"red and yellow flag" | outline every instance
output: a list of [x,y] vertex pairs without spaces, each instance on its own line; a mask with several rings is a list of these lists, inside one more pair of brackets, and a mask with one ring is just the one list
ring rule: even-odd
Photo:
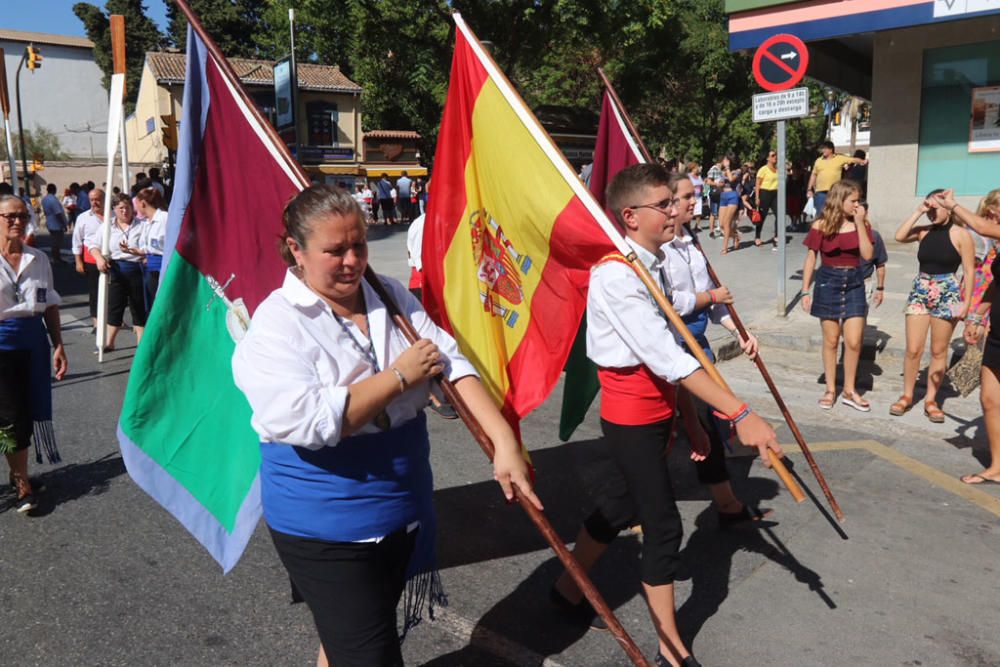
[[602,211],[540,125],[458,14],[456,41],[448,93],[439,138],[423,240],[424,304],[435,321],[452,333],[512,425],[544,401],[560,377],[585,308],[590,268],[604,255],[615,250]]

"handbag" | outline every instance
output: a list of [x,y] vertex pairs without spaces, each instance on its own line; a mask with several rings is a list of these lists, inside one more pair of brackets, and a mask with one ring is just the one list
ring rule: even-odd
[[981,377],[981,370],[983,355],[983,347],[985,335],[978,344],[966,347],[966,351],[958,362],[948,369],[946,374],[952,385],[963,397],[967,396],[979,386]]
[[751,222],[754,224],[758,224],[762,222],[762,216],[760,210],[754,209],[751,213]]

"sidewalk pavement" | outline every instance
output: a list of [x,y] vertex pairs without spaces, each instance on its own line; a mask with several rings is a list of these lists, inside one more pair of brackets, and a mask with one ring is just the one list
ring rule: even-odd
[[[822,343],[819,321],[803,310],[798,295],[801,288],[802,268],[806,254],[803,231],[787,233],[785,277],[787,302],[780,316],[777,294],[779,253],[772,251],[771,246],[755,247],[752,242],[752,227],[744,226],[741,232],[743,240],[741,250],[721,257],[721,239],[711,239],[702,231],[701,239],[709,260],[722,281],[733,293],[737,310],[743,321],[759,339],[763,350],[792,350],[819,353]],[[889,257],[886,268],[884,301],[880,307],[870,309],[864,340],[863,359],[885,359],[901,366],[905,351],[905,317],[903,312],[913,279],[917,273],[916,244],[899,244],[883,235]],[[710,340],[720,359],[725,360],[739,354],[738,347],[726,333],[718,328],[710,328]],[[956,330],[953,348],[962,349],[960,325]]]

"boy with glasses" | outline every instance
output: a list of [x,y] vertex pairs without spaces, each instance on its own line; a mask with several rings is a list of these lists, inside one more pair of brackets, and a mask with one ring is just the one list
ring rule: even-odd
[[[638,522],[643,532],[641,575],[645,597],[659,637],[658,666],[696,667],[700,665],[685,646],[676,625],[673,583],[679,563],[682,526],[671,483],[666,458],[675,406],[675,385],[679,384],[733,422],[743,444],[758,447],[767,465],[770,452],[780,456],[773,429],[730,392],[719,387],[690,355],[675,342],[672,330],[640,279],[622,257],[611,255],[592,269],[587,311],[587,355],[598,365],[601,388],[601,424],[606,455],[612,463],[602,483],[597,509],[586,520],[578,535],[573,553],[585,569],[590,569],[619,531]],[[620,171],[608,187],[607,202],[630,247],[664,290],[668,282],[663,268],[664,256],[661,246],[673,239],[677,207],[666,170],[657,164],[637,164]],[[570,577],[564,572],[550,594],[556,605],[577,617],[592,617],[592,612]],[[695,415],[688,411],[691,420],[684,423],[696,442],[705,443]],[[707,452],[696,446],[691,458],[702,459]]]

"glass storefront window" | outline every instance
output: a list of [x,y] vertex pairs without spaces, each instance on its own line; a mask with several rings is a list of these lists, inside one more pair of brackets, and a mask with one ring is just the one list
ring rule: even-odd
[[970,145],[970,135],[974,89],[1000,85],[1000,40],[966,45],[924,50],[918,164],[917,195],[923,195],[935,188],[954,188],[957,195],[980,196],[1000,185],[997,175],[1000,171],[1000,152],[974,152],[976,144]]

